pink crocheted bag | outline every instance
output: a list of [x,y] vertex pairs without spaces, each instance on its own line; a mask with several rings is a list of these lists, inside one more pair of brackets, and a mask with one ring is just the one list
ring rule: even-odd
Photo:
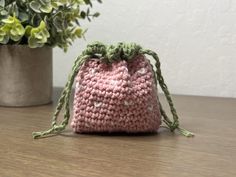
[[[133,44],[126,44],[120,43],[116,46],[106,46],[100,43],[96,43],[88,46],[86,50],[77,59],[73,68],[71,76],[63,91],[54,115],[51,129],[43,132],[34,132],[32,137],[37,138],[53,133],[58,133],[65,129],[69,121],[70,114],[69,103],[70,94],[74,79],[76,80],[73,111],[73,118],[71,122],[71,126],[74,132],[80,133],[103,132],[124,132],[128,133],[151,132],[157,132],[161,122],[161,116],[171,131],[177,129],[186,136],[192,136],[193,134],[179,127],[178,117],[168,90],[161,73],[159,60],[157,54],[150,50],[143,50],[139,45]],[[157,81],[159,81],[160,86],[164,92],[171,109],[173,116],[173,122],[168,118],[159,101],[157,90]],[[63,123],[57,125],[57,117],[64,104],[65,111]],[[144,54],[150,55],[156,60],[156,73],[153,68],[149,61]]]

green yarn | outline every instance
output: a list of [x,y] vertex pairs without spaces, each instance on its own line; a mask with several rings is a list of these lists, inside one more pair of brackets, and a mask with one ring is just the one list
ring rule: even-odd
[[[52,125],[50,129],[46,131],[40,132],[33,132],[32,134],[34,139],[46,136],[50,134],[57,134],[64,130],[68,124],[70,116],[70,110],[69,105],[71,92],[74,80],[82,65],[89,59],[94,57],[99,58],[105,62],[111,63],[118,60],[124,60],[128,61],[132,60],[135,56],[140,55],[148,55],[153,57],[156,63],[155,65],[156,69],[155,76],[156,81],[158,81],[160,86],[164,93],[169,106],[173,117],[173,121],[168,117],[161,104],[160,105],[160,111],[163,118],[163,122],[167,125],[171,132],[173,132],[177,129],[182,135],[189,137],[193,136],[194,134],[184,129],[179,127],[179,121],[178,116],[171,97],[166,84],[165,85],[164,79],[162,75],[160,65],[160,61],[157,54],[154,51],[142,49],[142,47],[134,43],[129,44],[121,43],[116,44],[118,45],[113,45],[107,46],[99,42],[95,42],[95,43],[88,45],[86,49],[82,53],[76,60],[73,66],[72,71],[68,79],[68,81],[59,99],[52,121]],[[64,107],[64,111],[65,109],[64,115],[64,119],[58,126],[57,119],[60,112]]]
[[[32,132],[33,138],[45,137],[44,136],[54,133],[58,133],[64,130],[68,124],[70,116],[70,109],[69,107],[70,97],[75,76],[76,76],[80,68],[83,64],[90,56],[83,55],[79,57],[78,57],[74,64],[73,69],[72,67],[72,72],[69,77],[68,80],[68,81],[64,89],[61,94],[61,96],[59,99],[58,104],[54,113],[52,120],[52,126],[49,130],[41,132]],[[64,105],[64,107],[65,112],[64,113],[64,118],[60,125],[57,125],[57,119],[60,112]]]

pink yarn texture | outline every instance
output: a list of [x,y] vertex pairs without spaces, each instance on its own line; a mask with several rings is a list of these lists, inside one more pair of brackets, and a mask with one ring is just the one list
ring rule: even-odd
[[157,131],[161,123],[161,117],[157,92],[157,87],[155,83],[155,79],[151,64],[143,55],[138,55],[133,60],[128,62],[124,60],[117,61],[110,64],[105,63],[98,59],[90,59],[82,66],[76,78],[76,87],[74,99],[74,103],[73,118],[71,124],[74,132],[82,133],[101,132],[125,132],[129,133],[148,132],[153,132]]

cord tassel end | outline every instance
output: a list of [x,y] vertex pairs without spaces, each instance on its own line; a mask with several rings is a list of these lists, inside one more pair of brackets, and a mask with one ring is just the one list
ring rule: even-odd
[[194,133],[191,132],[185,129],[181,128],[177,128],[177,129],[180,133],[181,134],[187,137],[191,137],[195,136]]

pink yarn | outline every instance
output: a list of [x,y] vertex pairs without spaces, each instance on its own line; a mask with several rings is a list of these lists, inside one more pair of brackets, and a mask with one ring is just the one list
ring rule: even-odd
[[130,133],[145,132],[156,132],[161,123],[161,120],[157,90],[154,77],[150,63],[143,55],[139,55],[129,62],[123,60],[107,64],[98,59],[90,59],[82,66],[76,78],[76,87],[74,99],[74,105],[73,118],[71,124],[74,131],[79,133],[100,132],[126,132]]

